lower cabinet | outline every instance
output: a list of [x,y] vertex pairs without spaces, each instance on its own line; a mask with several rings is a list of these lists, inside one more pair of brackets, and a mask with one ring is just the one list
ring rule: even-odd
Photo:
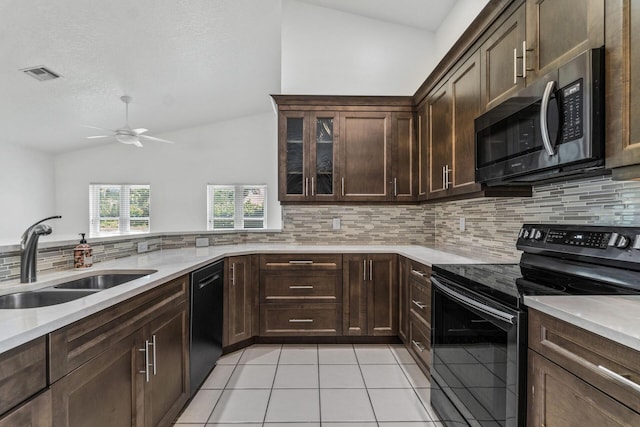
[[558,319],[530,309],[529,314],[528,389],[528,404],[527,425],[575,427],[591,426],[606,427],[640,425],[640,361],[637,356],[637,351],[575,326]]
[[382,336],[398,336],[398,288],[397,255],[393,254],[344,254],[343,259],[343,335]]
[[407,311],[409,335],[406,343],[410,352],[422,370],[429,376],[431,363],[431,284],[430,280],[431,268],[425,265],[409,260],[408,259],[407,274],[407,293],[408,291]]
[[32,399],[24,403],[14,410],[0,418],[0,427],[15,427],[19,426],[40,427],[52,427],[52,410],[51,391],[47,390]]
[[258,275],[258,255],[246,255],[242,256],[229,257],[225,259],[225,268],[224,317],[223,347],[250,339],[258,333],[258,295],[257,291]]
[[79,321],[50,334],[50,353],[51,391],[53,406],[53,426],[75,427],[150,426],[169,426],[188,399],[188,277],[184,276],[139,296]]

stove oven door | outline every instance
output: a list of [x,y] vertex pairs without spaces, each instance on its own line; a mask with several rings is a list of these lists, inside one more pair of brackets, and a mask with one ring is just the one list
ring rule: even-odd
[[431,403],[445,426],[492,426],[519,427],[525,425],[526,411],[525,377],[526,373],[526,314],[504,306],[439,276],[432,276],[432,348],[433,354]]

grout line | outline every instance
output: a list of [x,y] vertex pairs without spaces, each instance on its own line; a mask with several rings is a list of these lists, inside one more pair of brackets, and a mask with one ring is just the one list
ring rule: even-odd
[[265,410],[265,412],[262,423],[263,427],[266,422],[266,418],[268,413],[269,407],[270,402],[274,387],[276,378],[278,373],[278,368],[283,349],[283,345],[280,345],[280,348],[276,365],[276,369],[274,375],[271,388],[269,391],[269,396],[267,400],[267,404]]
[[366,381],[364,377],[358,356],[357,352],[355,351],[355,347],[353,347],[353,350],[355,354],[358,368],[361,374],[362,379],[367,395],[373,414],[376,425],[380,425],[379,424],[376,413]]

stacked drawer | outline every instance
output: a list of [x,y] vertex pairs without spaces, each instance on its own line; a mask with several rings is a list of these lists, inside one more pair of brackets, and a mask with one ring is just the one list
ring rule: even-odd
[[330,254],[298,254],[280,255],[260,255],[260,336],[334,336],[341,335],[342,305],[342,256]]
[[409,309],[409,339],[408,344],[410,349],[420,362],[424,363],[424,367],[428,371],[431,364],[431,284],[430,280],[431,268],[413,261],[409,261],[408,275],[409,299],[408,303]]

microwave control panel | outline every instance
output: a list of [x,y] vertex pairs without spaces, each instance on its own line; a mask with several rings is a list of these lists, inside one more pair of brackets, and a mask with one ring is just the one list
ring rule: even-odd
[[583,116],[584,112],[583,99],[583,78],[565,87],[560,90],[561,96],[561,103],[563,115],[562,136],[562,141],[566,142],[582,138],[583,136]]

